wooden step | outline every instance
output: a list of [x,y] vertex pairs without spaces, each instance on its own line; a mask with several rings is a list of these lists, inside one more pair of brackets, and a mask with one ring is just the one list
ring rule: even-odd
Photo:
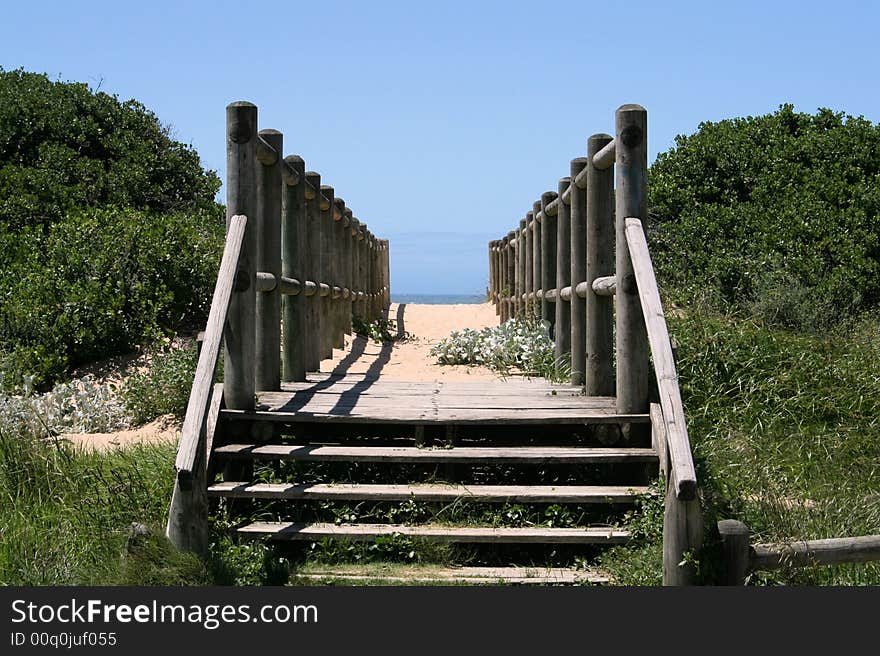
[[402,501],[412,499],[420,501],[450,501],[462,499],[484,502],[569,503],[634,503],[639,496],[649,492],[649,488],[642,486],[568,486],[463,485],[443,484],[308,484],[221,482],[208,487],[208,497],[301,500],[318,499],[322,500],[335,499],[366,501]]
[[597,569],[579,570],[564,568],[534,567],[455,567],[433,566],[407,566],[355,565],[351,566],[318,566],[294,573],[296,579],[313,583],[336,583],[360,585],[373,582],[385,584],[412,585],[445,584],[468,585],[491,585],[496,584],[519,585],[554,585],[599,584],[609,583],[609,575]]
[[424,409],[402,405],[397,401],[388,404],[367,408],[357,408],[349,406],[327,407],[315,412],[309,409],[295,410],[221,410],[221,418],[232,421],[263,421],[293,424],[300,423],[315,423],[441,425],[478,425],[483,426],[624,424],[649,423],[649,414],[620,414],[613,410],[604,408],[530,408],[527,404],[514,408],[458,408]]
[[607,527],[560,528],[518,527],[512,528],[472,527],[457,527],[441,525],[426,525],[416,526],[385,524],[351,524],[268,522],[254,522],[237,528],[238,535],[255,538],[266,537],[275,540],[302,540],[315,541],[327,538],[338,538],[356,541],[370,541],[378,537],[397,534],[439,541],[462,543],[524,543],[547,544],[624,544],[629,538],[629,533],[624,530]]
[[214,449],[213,456],[231,459],[249,459],[299,461],[390,462],[390,463],[411,462],[441,463],[445,462],[491,464],[578,464],[627,462],[631,463],[656,462],[658,457],[652,448],[535,447],[471,447],[437,448],[305,445],[279,445],[231,444]]

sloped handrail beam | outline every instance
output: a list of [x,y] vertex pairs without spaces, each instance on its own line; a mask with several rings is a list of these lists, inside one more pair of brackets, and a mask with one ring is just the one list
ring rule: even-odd
[[[231,218],[197,366],[181,431],[175,466],[177,473],[174,493],[166,532],[170,540],[179,548],[189,551],[204,552],[207,548],[207,506],[204,507],[204,517],[195,516],[190,512],[184,512],[185,508],[191,506],[191,500],[183,498],[192,494],[198,494],[204,483],[203,478],[207,460],[205,439],[208,414],[212,399],[213,379],[218,359],[231,298],[237,283],[236,276],[248,219],[242,215],[236,215]],[[204,532],[196,525],[204,521]]]
[[664,422],[667,432],[671,477],[678,500],[690,500],[695,498],[697,489],[696,475],[687,431],[686,422],[671,343],[645,235],[641,221],[635,218],[626,218],[625,234],[634,272],[655,370]]

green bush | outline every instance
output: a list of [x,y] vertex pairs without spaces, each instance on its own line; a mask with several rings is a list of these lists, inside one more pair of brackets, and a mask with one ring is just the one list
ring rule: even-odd
[[142,424],[163,415],[172,414],[181,419],[185,413],[195,372],[197,362],[195,344],[185,348],[175,348],[155,353],[152,359],[148,371],[134,375],[126,383],[122,393],[122,399],[128,415],[135,424]]
[[115,96],[93,91],[84,83],[52,82],[47,76],[21,70],[5,71],[0,67],[0,222],[12,230],[61,220],[68,212],[88,207],[123,206],[159,212],[202,211],[218,215],[214,197],[221,185],[215,172],[203,170],[197,153],[191,147],[173,140],[154,114],[135,100],[120,102]]
[[143,342],[173,331],[196,328],[206,318],[222,247],[223,231],[222,223],[205,219],[203,215],[185,213],[161,215],[130,209],[97,209],[67,216],[44,229],[23,227],[16,235],[0,229],[0,351],[6,354],[0,361],[0,379],[7,386],[19,383],[26,374],[34,377],[34,385],[44,387],[62,376],[71,367],[132,351]]
[[662,283],[684,298],[705,300],[712,307],[753,315],[773,325],[817,331],[850,318],[877,305],[880,295],[880,144],[880,126],[822,108],[816,115],[794,112],[792,105],[784,105],[775,113],[762,116],[703,123],[694,135],[677,137],[675,147],[659,156],[650,171],[650,233],[654,258]]

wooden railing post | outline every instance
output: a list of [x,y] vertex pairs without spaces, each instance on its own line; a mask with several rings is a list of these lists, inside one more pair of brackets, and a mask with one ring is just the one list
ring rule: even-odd
[[[234,291],[231,297],[224,336],[224,397],[227,408],[242,410],[253,409],[255,388],[255,329],[257,232],[251,224],[247,226],[238,262]],[[255,223],[257,201],[256,194],[255,152],[257,135],[257,106],[247,102],[234,102],[227,107],[227,231],[233,216],[242,214]]]
[[357,242],[359,251],[358,272],[358,301],[357,305],[359,318],[363,321],[369,321],[366,308],[367,277],[366,275],[368,270],[367,227],[366,223],[361,223],[358,229]]
[[321,311],[321,329],[320,342],[322,359],[332,358],[333,338],[332,292],[333,282],[333,262],[335,258],[334,245],[332,237],[333,222],[332,215],[332,208],[334,196],[334,190],[332,186],[321,185],[320,190],[323,197],[328,202],[325,210],[324,199],[320,207],[321,249],[321,282],[326,284],[326,295],[322,298]]
[[306,323],[308,343],[307,358],[307,371],[319,371],[321,359],[320,334],[322,327],[321,307],[323,302],[320,286],[321,281],[321,262],[322,258],[321,245],[320,214],[319,206],[320,202],[320,175],[312,171],[306,171],[305,178],[308,186],[306,195],[307,243],[307,255],[304,259],[309,277],[316,285],[314,295],[309,298]]
[[305,211],[304,180],[305,166],[303,160],[297,156],[285,157],[285,164],[293,175],[284,174],[284,194],[282,200],[282,273],[283,277],[299,279],[302,291],[297,295],[286,295],[282,298],[283,336],[282,359],[282,380],[289,382],[306,380],[306,369],[305,354],[306,343],[305,334],[307,330],[304,314],[306,302],[305,293],[306,274],[302,262],[305,250],[303,240],[306,235],[305,228]]
[[[572,290],[570,304],[571,330],[571,374],[570,381],[572,385],[583,385],[586,365],[585,299],[577,293],[577,287],[586,280],[586,225],[587,203],[586,190],[573,182],[569,185],[570,193],[570,255],[571,259],[570,276],[570,283]],[[570,166],[570,180],[575,181],[588,162],[586,157],[571,159]]]
[[343,225],[344,261],[343,266],[343,271],[345,286],[349,290],[343,305],[344,310],[343,315],[344,328],[345,334],[352,335],[352,327],[354,287],[353,267],[355,250],[352,233],[353,219],[353,214],[351,209],[346,207],[344,212]]
[[384,263],[384,286],[385,290],[384,301],[384,307],[389,309],[391,301],[390,274],[390,240],[385,239],[383,243]]
[[255,373],[257,390],[272,391],[280,390],[281,372],[281,304],[280,281],[282,270],[281,259],[281,227],[283,134],[277,130],[265,129],[257,133],[266,147],[257,147],[258,163],[256,180],[257,194],[257,211],[256,222],[258,237],[257,267],[260,272],[267,272],[273,275],[276,282],[271,290],[259,291],[256,296],[256,331],[255,335],[256,351]]
[[499,295],[498,302],[500,313],[500,322],[503,323],[508,320],[507,299],[507,290],[508,286],[507,279],[507,254],[508,244],[506,235],[499,240],[498,253],[498,275]]
[[614,373],[613,353],[614,303],[612,296],[601,296],[594,292],[592,285],[597,278],[613,275],[615,262],[614,191],[614,168],[598,169],[593,157],[614,139],[608,134],[593,134],[588,141],[586,224],[586,271],[587,291],[585,301],[586,323],[586,350],[585,391],[588,396],[614,396],[616,387]]
[[534,222],[534,213],[530,210],[526,215],[523,233],[524,257],[524,291],[525,295],[524,312],[526,317],[532,316],[533,309],[536,298],[532,295],[535,290],[533,274],[533,265],[532,226]]
[[570,356],[571,348],[571,311],[569,303],[562,298],[562,289],[570,284],[571,262],[570,207],[563,200],[563,195],[570,183],[570,178],[559,179],[558,188],[558,197],[556,222],[557,226],[556,261],[557,265],[556,278],[557,295],[555,313],[555,330],[554,335],[557,361]]
[[552,336],[555,323],[555,308],[547,299],[548,292],[556,288],[556,273],[557,217],[548,215],[547,207],[558,195],[554,192],[544,192],[541,197],[541,212],[542,216],[541,233],[541,287],[544,294],[541,306],[541,319],[549,324]]
[[717,525],[722,544],[723,576],[721,583],[725,585],[739,586],[744,585],[750,569],[750,532],[748,527],[742,522],[735,520],[720,520]]
[[367,292],[366,298],[367,316],[370,323],[376,319],[375,312],[375,258],[376,248],[375,237],[372,232],[368,231],[365,236],[367,252],[366,290]]
[[533,286],[535,293],[535,300],[532,310],[532,318],[538,318],[542,317],[543,295],[541,292],[542,284],[541,245],[541,223],[540,219],[541,203],[539,201],[533,203],[532,213],[534,218],[532,225],[532,239],[531,237],[532,252]]
[[524,218],[519,221],[518,227],[515,231],[516,287],[515,302],[516,316],[522,318],[525,313],[525,308],[523,300],[523,296],[525,288],[525,255],[524,238],[525,220]]
[[361,288],[360,283],[360,252],[359,237],[360,221],[352,215],[351,222],[352,258],[351,263],[352,307],[352,318],[360,318],[358,303],[358,296]]
[[508,319],[515,318],[516,314],[515,293],[516,295],[516,255],[515,248],[516,230],[508,232],[507,241],[507,275],[508,297],[507,303],[508,311]]
[[345,203],[342,198],[334,197],[332,212],[332,230],[333,252],[332,268],[333,278],[332,282],[334,286],[332,297],[333,323],[333,336],[332,346],[336,349],[344,349],[344,337],[345,333],[344,318],[344,301],[343,297],[345,286],[345,282],[343,273],[344,269],[345,245],[343,240]]
[[616,284],[617,409],[620,413],[643,413],[648,410],[649,396],[649,368],[647,335],[629,251],[626,245],[625,220],[630,217],[639,219],[644,223],[647,217],[647,111],[639,105],[623,105],[616,112],[616,176],[617,180],[616,199]]

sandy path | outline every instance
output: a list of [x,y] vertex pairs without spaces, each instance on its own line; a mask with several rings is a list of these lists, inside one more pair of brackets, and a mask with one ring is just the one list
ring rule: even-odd
[[346,337],[346,347],[343,351],[335,350],[333,359],[324,361],[321,367],[321,372],[352,373],[378,373],[385,379],[412,381],[434,381],[486,379],[500,379],[497,375],[485,368],[462,365],[439,365],[429,354],[430,348],[453,331],[465,328],[479,329],[499,324],[492,304],[436,305],[414,304],[391,304],[388,317],[397,320],[399,332],[405,331],[409,336],[406,340],[382,345],[359,338]]
[[[430,348],[453,331],[465,328],[479,329],[499,323],[492,304],[433,305],[413,304],[392,304],[388,316],[397,321],[399,333],[405,331],[408,335],[407,339],[389,344],[380,344],[361,338],[346,337],[346,349],[335,350],[333,359],[322,362],[321,371],[341,373],[379,373],[383,378],[410,381],[428,381],[500,379],[497,375],[485,368],[462,365],[438,365],[429,354]],[[162,417],[142,427],[108,433],[78,434],[66,434],[59,436],[84,449],[105,450],[140,443],[153,443],[177,440],[180,426],[172,417]]]

